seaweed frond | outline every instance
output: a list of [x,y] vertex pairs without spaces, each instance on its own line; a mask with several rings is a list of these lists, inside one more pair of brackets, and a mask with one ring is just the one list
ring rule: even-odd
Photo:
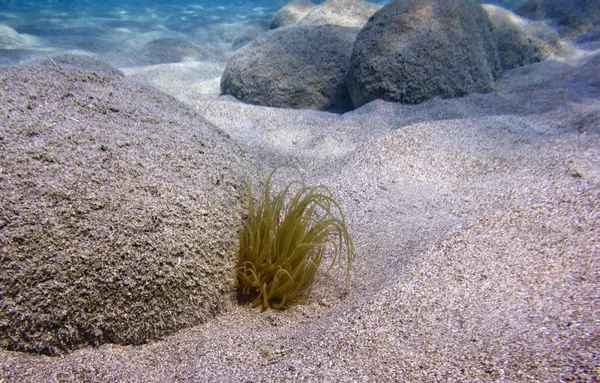
[[[271,198],[272,178],[281,165],[272,171],[267,178],[263,196],[259,204],[255,205],[250,192],[248,215],[240,230],[239,237],[240,247],[235,286],[244,295],[252,296],[254,305],[261,305],[265,309],[269,307],[279,308],[306,301],[311,292],[315,274],[321,263],[326,251],[333,251],[331,266],[338,260],[342,261],[344,248],[346,253],[346,290],[349,286],[350,270],[354,255],[354,248],[341,207],[332,197],[330,191],[324,186],[306,186],[299,182],[292,182],[286,185],[282,192]],[[298,190],[293,194],[291,188],[297,185]]]

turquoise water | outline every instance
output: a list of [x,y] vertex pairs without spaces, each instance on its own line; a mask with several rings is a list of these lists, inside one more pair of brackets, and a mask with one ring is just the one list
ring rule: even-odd
[[[20,33],[30,34],[38,36],[52,36],[79,33],[98,34],[97,29],[124,28],[132,28],[138,31],[149,31],[158,28],[184,32],[188,32],[200,26],[223,23],[232,23],[250,20],[268,20],[276,11],[289,2],[289,0],[264,0],[242,1],[238,0],[210,1],[177,0],[167,1],[154,1],[132,0],[127,1],[111,0],[102,1],[96,0],[42,0],[36,1],[0,0],[0,23],[15,29]],[[498,0],[496,4],[509,8],[513,8],[523,3],[523,0]],[[370,1],[379,5],[385,5],[388,0]],[[315,0],[315,5],[324,2]]]
[[0,23],[10,26],[20,33],[32,34],[40,36],[65,34],[74,32],[85,33],[85,25],[92,29],[103,28],[107,31],[116,28],[131,28],[137,31],[148,31],[156,29],[166,29],[185,32],[200,26],[211,24],[240,22],[252,19],[267,19],[283,5],[285,1],[255,1],[251,2],[231,1],[212,2],[184,1],[155,2],[135,1],[126,2],[109,0],[104,2],[96,1],[54,1],[26,2],[14,1],[2,2],[0,9]]
[[[145,44],[157,39],[178,39],[198,45],[218,54],[207,55],[205,61],[226,61],[230,53],[268,29],[272,16],[291,0],[230,0],[220,1],[174,0],[167,1],[119,0],[0,0],[0,66],[17,65],[36,58],[66,53],[101,55],[97,57],[119,68],[135,66],[136,52],[144,49]],[[522,5],[526,0],[497,0],[491,2],[509,9],[514,9]],[[383,7],[390,0],[370,1]],[[316,5],[325,0],[313,0]]]
[[[116,0],[50,0],[26,1],[18,0],[0,0],[0,66],[14,65],[39,56],[68,52],[103,54],[140,48],[143,43],[155,38],[178,38],[197,43],[232,43],[230,34],[222,29],[253,23],[266,30],[274,13],[290,1],[286,0],[257,0],[251,1],[231,0],[219,1],[173,0],[168,1]],[[378,5],[384,5],[388,0],[379,0]],[[313,1],[318,4],[324,1]],[[109,58],[112,63],[115,58]]]
[[[244,1],[239,0],[211,1],[183,0],[157,1],[132,0],[128,1],[110,0],[40,0],[36,1],[0,0],[0,66],[18,65],[39,58],[67,53],[93,55],[119,68],[136,66],[136,55],[148,42],[158,39],[177,39],[199,45],[219,54],[207,55],[206,61],[224,61],[232,49],[250,41],[259,33],[268,30],[270,21],[274,13],[290,1],[286,0],[266,0]],[[387,1],[378,1],[383,6]],[[323,1],[313,1],[317,4]]]

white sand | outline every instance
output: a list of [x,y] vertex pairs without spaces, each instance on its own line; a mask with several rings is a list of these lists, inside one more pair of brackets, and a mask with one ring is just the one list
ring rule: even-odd
[[[159,88],[179,98],[261,160],[266,172],[279,163],[292,163],[302,169],[308,181],[329,186],[344,208],[357,249],[350,294],[343,295],[343,272],[320,273],[310,303],[283,311],[265,311],[241,305],[205,324],[140,347],[109,345],[79,350],[59,359],[0,351],[0,381],[147,382],[261,382],[508,381],[598,381],[600,374],[600,301],[599,297],[600,175],[600,51],[575,51],[565,60],[552,59],[506,73],[494,93],[451,100],[434,100],[414,107],[377,101],[345,115],[244,105],[228,97],[218,97],[209,85],[198,85],[202,78],[213,81],[214,67],[195,64],[163,65],[153,69],[133,68],[129,74],[145,73],[165,85]],[[189,79],[168,85],[164,80],[169,68],[176,68],[177,76],[191,75],[190,85],[205,96],[197,97],[181,88]]]

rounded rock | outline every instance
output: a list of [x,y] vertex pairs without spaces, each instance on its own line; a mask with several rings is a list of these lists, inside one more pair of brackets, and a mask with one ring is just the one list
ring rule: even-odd
[[228,63],[221,80],[221,93],[231,95],[244,102],[251,104],[287,108],[326,110],[336,112],[344,112],[352,108],[345,79],[346,71],[358,29],[338,26],[325,26],[295,25],[269,31],[259,37],[250,44],[237,52]]
[[413,103],[419,103],[435,97],[449,98],[462,96],[475,92],[488,92],[492,90],[494,82],[501,72],[493,28],[487,15],[481,6],[470,0],[396,0],[385,6],[372,17],[357,37],[348,72],[348,85],[354,106],[359,107],[375,99]]
[[229,307],[232,302],[230,281],[236,261],[238,220],[245,210],[247,174],[253,174],[250,158],[222,134],[175,100],[157,91],[114,77],[108,77],[60,66],[40,64],[36,66],[0,69],[0,88],[5,89],[0,115],[0,268],[0,348],[48,354],[55,354],[90,345],[143,343],[203,322]]

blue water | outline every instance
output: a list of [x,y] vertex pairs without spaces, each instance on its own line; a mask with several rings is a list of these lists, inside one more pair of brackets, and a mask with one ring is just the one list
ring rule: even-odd
[[[163,1],[129,0],[0,0],[0,66],[17,65],[41,57],[65,53],[105,55],[99,58],[118,66],[133,66],[134,51],[142,49],[145,43],[158,38],[175,38],[206,46],[216,46],[223,52],[222,44],[232,44],[231,33],[225,29],[255,22],[266,30],[273,15],[290,0],[255,0],[251,1],[231,0],[220,1],[176,0]],[[124,61],[113,55],[123,53],[130,54],[130,59]],[[384,4],[386,0],[378,2]]]
[[[129,22],[148,30],[155,26],[157,20],[169,20],[167,28],[179,31],[185,31],[203,24],[213,24],[248,19],[269,19],[278,10],[292,0],[223,0],[219,1],[163,0],[148,1],[144,0],[40,0],[36,1],[0,0],[0,24],[11,26],[20,32],[45,35],[55,35],[59,33],[66,33],[67,26],[75,21],[93,17],[106,20],[109,26],[118,27]],[[498,0],[493,2],[511,10],[526,0]],[[379,0],[370,2],[380,5],[386,5],[390,0]],[[320,4],[325,0],[314,0],[314,4]],[[53,23],[63,23],[58,29]]]
[[235,1],[207,2],[184,0],[156,2],[134,0],[125,2],[116,0],[98,1],[59,1],[53,0],[24,2],[11,0],[2,2],[0,8],[0,23],[10,26],[19,32],[41,36],[74,33],[82,24],[110,28],[118,28],[122,27],[133,28],[139,31],[166,28],[175,31],[188,31],[193,28],[203,25],[269,17],[286,3],[283,1],[257,1],[247,2]]
[[[139,31],[149,31],[159,27],[175,31],[186,32],[203,25],[234,22],[255,19],[269,19],[279,9],[292,0],[225,0],[217,1],[173,0],[152,1],[140,0],[41,0],[33,1],[11,0],[0,0],[0,23],[16,29],[20,33],[32,34],[38,36],[50,36],[87,33],[82,24],[92,28],[133,28]],[[521,4],[526,0],[498,0],[493,2],[511,10]],[[370,2],[383,6],[390,0],[379,0]],[[320,4],[325,0],[314,0],[314,4]],[[97,23],[91,22],[92,17]]]
[[[140,49],[150,40],[158,38],[178,38],[202,45],[215,46],[222,43],[233,43],[227,39],[225,29],[254,22],[266,29],[274,13],[292,0],[226,0],[222,1],[194,0],[128,0],[0,0],[0,66],[15,65],[37,57],[70,52],[96,54],[113,54]],[[495,0],[496,4],[512,9],[522,4],[526,0]],[[114,57],[100,57],[117,66],[134,65]],[[390,0],[376,0],[370,2],[384,6]],[[7,40],[6,34],[20,34],[17,39]],[[317,5],[325,0],[312,0]],[[6,27],[12,28],[7,33]]]

